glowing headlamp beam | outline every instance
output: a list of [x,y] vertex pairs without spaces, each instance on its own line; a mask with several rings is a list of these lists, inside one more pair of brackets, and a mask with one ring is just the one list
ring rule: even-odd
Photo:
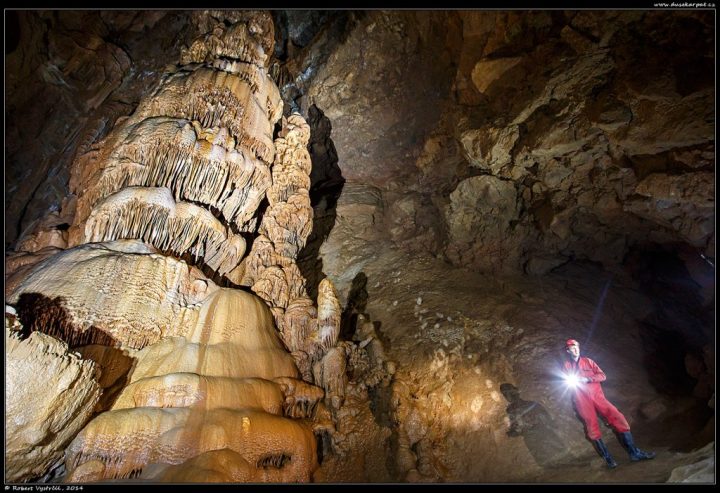
[[580,381],[577,375],[575,374],[565,374],[564,377],[565,382],[569,388],[570,387],[574,388],[579,385]]

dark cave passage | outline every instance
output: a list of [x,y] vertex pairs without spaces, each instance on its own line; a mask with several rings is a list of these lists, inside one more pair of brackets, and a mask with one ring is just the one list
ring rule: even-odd
[[714,308],[707,298],[707,289],[713,285],[714,269],[697,250],[683,245],[646,245],[631,250],[623,265],[639,284],[641,290],[653,301],[654,309],[647,317],[639,322],[641,339],[643,343],[643,361],[648,373],[650,383],[661,394],[674,403],[654,422],[647,425],[652,442],[686,452],[705,445],[714,436],[714,367],[715,349]]

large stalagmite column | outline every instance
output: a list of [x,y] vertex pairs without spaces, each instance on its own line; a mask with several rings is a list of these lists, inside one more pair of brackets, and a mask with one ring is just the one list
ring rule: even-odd
[[[318,464],[312,418],[324,391],[299,380],[313,381],[311,369],[337,341],[340,308],[329,280],[321,288],[320,322],[295,261],[312,227],[309,187],[310,158],[306,148],[311,130],[299,114],[283,120],[278,138],[273,142],[274,127],[282,114],[282,102],[267,70],[274,37],[272,19],[266,12],[193,12],[198,36],[129,117],[118,121],[112,132],[74,162],[70,190],[78,197],[75,218],[69,232],[69,248],[39,263],[13,287],[8,300],[33,317],[30,329],[51,332],[94,359],[104,371],[118,373],[117,357],[133,359],[121,378],[113,373],[95,416],[66,449],[67,481],[139,477],[167,481],[309,481]],[[55,302],[63,320],[33,314],[41,299]],[[219,287],[218,283],[249,286],[258,296],[239,289]]]

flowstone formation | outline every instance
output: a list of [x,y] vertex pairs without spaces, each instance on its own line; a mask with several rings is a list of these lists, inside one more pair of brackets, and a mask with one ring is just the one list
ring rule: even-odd
[[[35,243],[13,261],[14,273],[6,293],[32,338],[56,336],[101,370],[95,381],[95,417],[72,439],[91,414],[83,407],[64,419],[81,425],[64,433],[66,482],[137,478],[165,481],[274,482],[307,482],[319,465],[316,435],[326,437],[334,432],[332,416],[322,399],[336,408],[342,404],[349,348],[338,348],[341,309],[332,282],[323,280],[316,305],[308,296],[296,259],[311,231],[309,127],[298,113],[283,119],[278,137],[273,141],[274,128],[282,115],[282,102],[267,69],[273,43],[274,23],[267,12],[193,12],[197,36],[128,118],[120,118],[112,131],[76,159],[71,170],[69,206],[74,205],[74,217],[61,242]],[[15,476],[22,481],[41,475],[45,462],[32,464],[33,474]],[[6,418],[9,428],[17,418],[10,412]],[[10,372],[8,380],[22,378]]]

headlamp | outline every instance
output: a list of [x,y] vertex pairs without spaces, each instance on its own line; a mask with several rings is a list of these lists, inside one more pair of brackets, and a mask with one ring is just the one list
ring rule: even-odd
[[580,382],[579,378],[576,374],[572,373],[573,374],[565,374],[564,377],[565,382],[568,387],[574,388],[578,386]]

